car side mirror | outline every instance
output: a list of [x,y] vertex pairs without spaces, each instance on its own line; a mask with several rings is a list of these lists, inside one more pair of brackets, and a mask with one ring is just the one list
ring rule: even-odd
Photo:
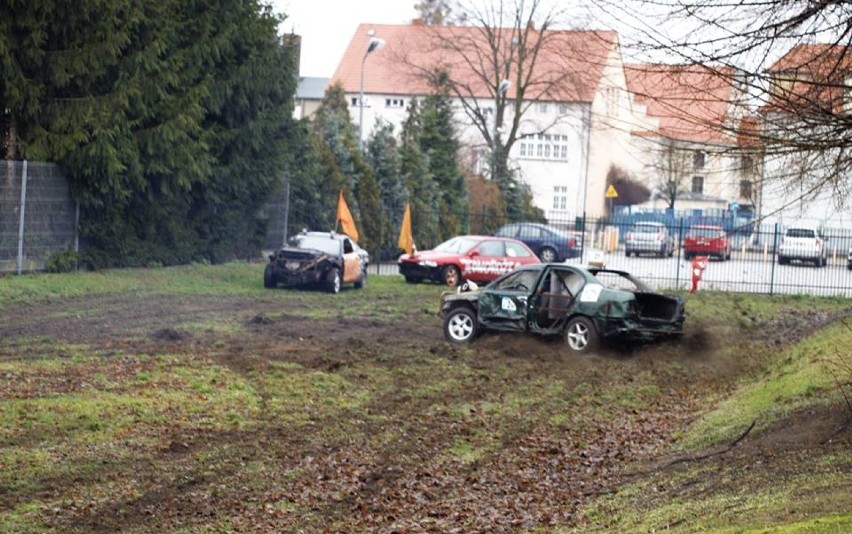
[[468,255],[470,256],[468,257],[475,257],[480,255],[480,252],[477,250],[471,250]]

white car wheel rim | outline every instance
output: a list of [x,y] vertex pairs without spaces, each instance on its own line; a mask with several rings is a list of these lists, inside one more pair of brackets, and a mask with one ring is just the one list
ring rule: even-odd
[[588,342],[588,329],[582,324],[579,323],[572,325],[568,333],[568,341],[571,348],[575,350],[581,350],[587,346]]
[[339,292],[341,284],[340,285],[340,280],[339,276],[335,276],[334,283],[334,291],[335,293]]
[[473,328],[472,320],[466,315],[462,314],[458,314],[451,318],[449,325],[449,331],[454,340],[465,340],[471,335]]

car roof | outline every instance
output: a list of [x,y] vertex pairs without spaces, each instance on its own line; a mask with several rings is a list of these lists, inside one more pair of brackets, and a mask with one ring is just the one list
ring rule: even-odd
[[660,226],[665,226],[661,223],[656,221],[638,221],[634,222],[634,225],[641,225]]
[[340,234],[332,232],[308,231],[306,232],[302,232],[296,235],[304,235],[314,237],[327,237],[330,239],[334,239],[339,240],[349,237],[344,234]]
[[722,230],[722,226],[717,225],[696,224],[691,226],[690,229],[698,228],[699,229],[711,229]]

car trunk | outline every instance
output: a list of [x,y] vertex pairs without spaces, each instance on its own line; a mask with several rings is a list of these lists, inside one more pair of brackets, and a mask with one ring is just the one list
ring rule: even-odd
[[676,320],[680,314],[681,308],[680,299],[659,294],[635,292],[636,304],[640,318],[657,321],[671,322]]

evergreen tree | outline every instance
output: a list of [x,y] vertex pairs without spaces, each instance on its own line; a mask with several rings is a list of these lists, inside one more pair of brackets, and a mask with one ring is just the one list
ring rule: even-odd
[[249,253],[260,242],[264,229],[257,209],[280,183],[291,126],[292,95],[295,87],[294,48],[276,37],[279,19],[255,0],[235,3],[226,0],[137,2],[133,0],[81,0],[77,2],[41,0],[34,2],[9,2],[0,7],[0,108],[6,110],[4,123],[7,152],[31,159],[56,161],[65,168],[82,208],[82,233],[91,261],[102,266],[184,262],[196,259],[222,260]]
[[393,134],[393,126],[386,122],[379,122],[373,132],[367,144],[367,158],[373,170],[380,193],[381,209],[384,219],[382,238],[377,251],[382,258],[394,258],[397,254],[397,243],[406,201],[408,197],[407,189],[400,173],[400,152],[397,146],[397,142]]
[[402,180],[406,185],[411,204],[412,224],[412,230],[416,246],[421,249],[430,248],[438,243],[438,190],[430,170],[428,157],[422,150],[420,144],[420,137],[422,129],[420,122],[420,109],[417,99],[412,99],[409,105],[407,117],[402,126],[400,151],[400,175]]
[[361,247],[374,250],[381,243],[383,229],[381,203],[379,189],[371,167],[358,147],[356,130],[351,122],[343,88],[338,82],[327,89],[323,101],[314,118],[315,139],[320,158],[322,176],[320,190],[329,208],[329,213],[333,221],[339,190],[343,191],[347,203],[359,229]]
[[467,208],[467,193],[465,180],[458,167],[458,157],[459,145],[455,132],[452,107],[445,73],[439,72],[434,78],[433,86],[434,93],[426,97],[420,119],[422,127],[420,134],[420,148],[429,158],[429,167],[438,189],[438,209],[440,217],[439,239],[443,240],[467,231],[468,226],[466,214]]

